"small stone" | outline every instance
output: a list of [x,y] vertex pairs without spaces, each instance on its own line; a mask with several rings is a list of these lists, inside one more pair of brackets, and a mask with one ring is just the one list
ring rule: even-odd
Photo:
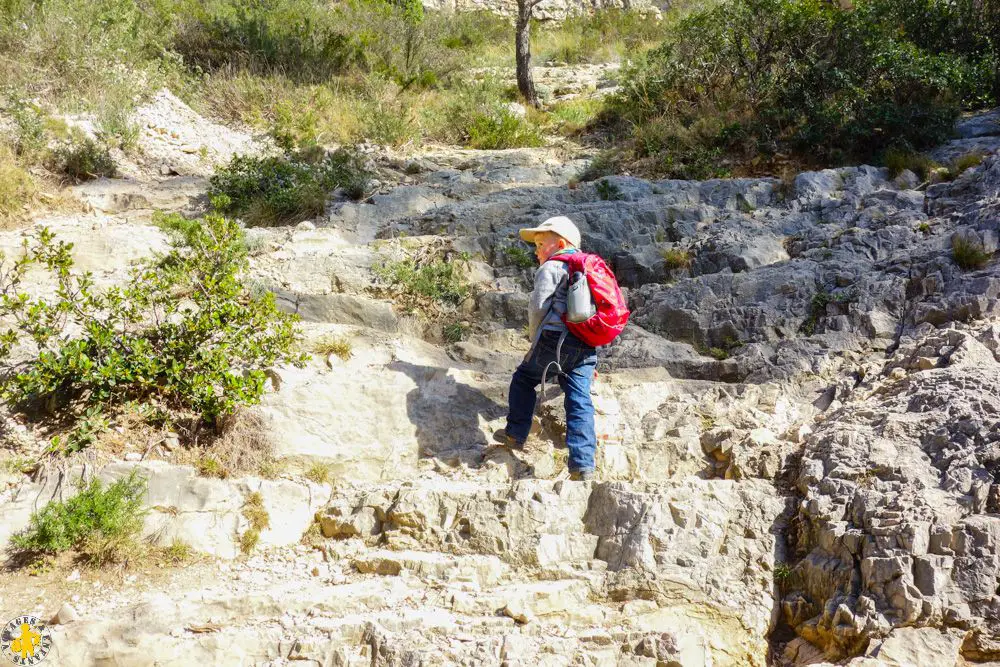
[[517,602],[510,602],[503,608],[503,613],[517,622],[521,624],[531,623],[532,617],[529,611],[521,604]]
[[67,582],[74,582],[80,580],[80,572],[78,569],[74,569],[69,576],[65,577]]
[[655,611],[659,608],[656,602],[648,600],[632,600],[625,603],[622,608],[622,614],[629,618],[648,613]]
[[317,229],[315,225],[312,221],[305,220],[296,225],[296,230],[303,231],[309,231]]
[[125,462],[138,462],[142,460],[142,455],[137,452],[127,452],[124,457]]
[[79,614],[69,602],[65,602],[60,608],[50,621],[51,624],[56,625],[61,625],[73,622],[79,620],[80,618]]

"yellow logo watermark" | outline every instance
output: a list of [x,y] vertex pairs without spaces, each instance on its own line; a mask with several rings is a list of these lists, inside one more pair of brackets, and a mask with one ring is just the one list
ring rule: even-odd
[[51,648],[51,636],[45,625],[36,617],[25,615],[13,619],[5,625],[0,633],[0,653],[13,664],[23,666],[32,666],[41,663],[45,658]]

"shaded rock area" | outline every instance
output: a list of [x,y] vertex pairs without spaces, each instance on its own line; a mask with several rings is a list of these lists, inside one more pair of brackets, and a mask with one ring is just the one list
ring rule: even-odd
[[[303,350],[320,350],[331,337],[346,342],[348,355],[316,351],[304,368],[274,368],[254,422],[281,466],[274,479],[201,477],[174,448],[127,441],[118,452],[93,452],[65,467],[0,468],[0,544],[23,527],[46,501],[70,497],[79,477],[113,480],[137,468],[150,482],[144,533],[155,545],[187,544],[203,558],[156,581],[143,563],[136,578],[98,590],[77,572],[46,588],[52,598],[34,597],[16,573],[3,580],[0,613],[52,616],[55,664],[465,665],[956,665],[1000,659],[1000,487],[995,479],[1000,459],[1000,267],[992,258],[981,268],[962,269],[952,255],[953,238],[967,239],[992,255],[1000,245],[1000,158],[992,154],[951,182],[928,185],[868,165],[801,173],[793,179],[647,180],[621,176],[577,184],[588,154],[550,147],[507,151],[431,149],[405,154],[369,148],[380,186],[365,202],[330,201],[323,215],[295,226],[247,230],[253,288],[272,291],[281,307],[302,317]],[[593,392],[599,441],[595,482],[567,480],[562,395],[548,387],[523,451],[492,447],[491,433],[504,425],[509,376],[526,352],[524,308],[534,269],[516,230],[555,214],[569,215],[583,232],[583,246],[608,258],[626,291],[634,317],[624,335],[602,353]],[[39,219],[31,229],[0,232],[0,247],[12,254],[35,227],[48,226],[74,244],[75,257],[103,285],[124,280],[131,263],[163,249],[167,240],[150,222],[151,208],[200,211],[203,174],[177,142],[203,140],[209,156],[267,149],[250,138],[191,117],[180,102],[161,95],[147,110],[151,155],[183,174],[99,182],[72,191],[89,208],[87,214]],[[393,296],[376,276],[379,263],[413,257],[461,261],[470,295],[444,314]],[[240,554],[251,496],[271,518],[254,552]],[[6,418],[7,451],[22,453],[45,446],[37,432]],[[994,113],[960,123],[963,139],[995,141]],[[186,123],[193,135],[167,140],[154,128]],[[458,322],[462,335],[446,338],[443,327]],[[54,287],[39,279],[29,288],[42,294]],[[320,468],[327,482],[308,481]]]

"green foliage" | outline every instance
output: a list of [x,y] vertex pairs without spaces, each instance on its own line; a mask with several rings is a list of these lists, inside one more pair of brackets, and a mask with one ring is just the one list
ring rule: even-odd
[[883,156],[883,165],[889,169],[890,178],[894,178],[907,169],[915,173],[922,181],[928,178],[931,171],[939,165],[924,154],[891,146]]
[[337,187],[342,188],[349,197],[358,199],[364,196],[370,177],[359,156],[344,148],[328,154],[318,151],[299,152],[279,157],[259,157],[237,154],[225,168],[220,168],[210,180],[209,196],[218,211],[240,216],[251,226],[269,226],[294,223],[322,214],[328,197]]
[[143,499],[146,493],[146,481],[134,471],[106,487],[96,477],[76,495],[64,502],[53,501],[32,515],[28,527],[11,539],[11,547],[17,556],[44,554],[57,554],[73,548],[80,549],[91,561],[106,561],[113,552],[121,552],[121,547],[137,538],[143,524]]
[[[0,314],[15,324],[0,335],[0,359],[6,359],[19,336],[25,336],[39,349],[36,358],[7,368],[1,385],[4,399],[21,409],[63,413],[75,420],[82,409],[110,409],[128,402],[147,403],[184,414],[193,413],[208,421],[233,412],[238,406],[256,403],[263,394],[267,368],[279,362],[301,363],[303,358],[290,351],[297,337],[293,317],[278,311],[271,293],[252,295],[244,285],[248,264],[242,229],[234,222],[214,213],[194,223],[176,215],[158,216],[157,220],[174,235],[170,252],[137,266],[126,284],[98,292],[90,275],[74,273],[70,244],[58,241],[46,228],[24,246],[23,254],[12,263],[0,263]],[[58,286],[56,299],[34,298],[22,291],[29,267],[38,266],[50,272]],[[85,412],[83,424],[101,419],[96,411]]]
[[443,327],[443,334],[444,338],[447,343],[456,343],[461,341],[468,335],[469,329],[468,323],[464,322],[453,322]]
[[742,162],[791,150],[804,161],[834,163],[876,157],[892,145],[918,150],[947,138],[960,104],[976,103],[990,73],[963,55],[914,43],[886,14],[885,6],[903,0],[863,0],[850,9],[811,0],[728,0],[683,19],[671,37],[624,73],[620,93],[613,98],[602,121],[621,137],[635,135],[634,156],[647,170],[687,179],[711,175],[713,165]]
[[981,164],[985,157],[985,153],[978,151],[973,151],[955,159],[948,165],[948,174],[951,180],[957,178],[967,170]]
[[519,245],[504,246],[503,253],[509,263],[520,269],[527,269],[535,267],[537,264],[536,258],[532,252]]
[[971,270],[983,268],[989,261],[992,257],[992,253],[987,252],[979,242],[964,236],[955,236],[952,240],[952,256],[957,265],[965,270]]
[[605,201],[614,200],[618,200],[622,198],[622,194],[620,188],[614,182],[604,179],[596,182],[595,189],[597,194],[600,199]]
[[669,28],[668,22],[656,20],[641,11],[604,8],[591,12],[571,15],[559,24],[550,28],[543,27],[534,38],[533,50],[542,61],[556,61],[569,64],[594,63],[626,59],[643,50],[644,45],[663,40]]
[[194,554],[192,547],[186,542],[179,540],[174,540],[169,547],[166,547],[163,552],[165,558],[175,564],[182,564],[188,562],[193,558]]
[[22,99],[16,98],[9,103],[8,108],[14,124],[14,136],[13,147],[16,155],[29,161],[33,161],[45,153],[47,142],[45,127],[45,115],[38,106]]
[[184,59],[187,64],[209,71],[225,68],[241,67],[260,72],[280,72],[299,81],[321,81],[344,71],[353,65],[364,61],[364,46],[344,30],[336,14],[323,4],[309,0],[254,0],[249,2],[224,1],[208,3],[184,2],[184,13],[177,16],[177,24],[172,46]]
[[217,458],[209,454],[202,454],[195,462],[195,466],[200,476],[212,478],[225,479],[229,477],[229,471]]
[[390,261],[379,264],[374,267],[375,276],[381,281],[402,290],[405,295],[434,300],[445,304],[458,305],[469,293],[469,287],[466,281],[464,272],[457,261],[452,260],[438,259],[420,264],[411,258],[399,261]]
[[18,164],[13,153],[4,143],[0,141],[0,227],[8,222],[23,217],[25,207],[33,201],[37,188],[31,175]]
[[126,152],[133,152],[137,147],[140,130],[139,126],[132,121],[132,114],[134,110],[131,104],[119,104],[110,106],[102,111],[98,119],[99,132],[98,137],[104,144],[114,146]]
[[505,107],[499,106],[475,114],[468,126],[466,143],[469,147],[479,149],[505,149],[521,147],[535,147],[544,145],[544,140],[535,128],[526,120]]
[[117,173],[117,167],[106,146],[86,136],[83,140],[73,141],[54,150],[51,155],[51,168],[56,172],[64,175],[78,182],[104,177],[115,177]]
[[688,250],[680,248],[670,248],[662,251],[662,256],[664,260],[665,268],[669,271],[677,269],[685,269],[690,267],[692,262],[691,254]]
[[549,112],[548,120],[549,124],[555,131],[564,136],[570,136],[580,134],[598,115],[602,107],[601,100],[594,98],[579,98],[571,100],[561,101],[553,105]]
[[100,435],[110,427],[110,422],[104,414],[99,406],[90,406],[84,410],[83,414],[78,416],[72,428],[66,434],[53,436],[47,449],[51,453],[71,454],[82,450],[94,443]]

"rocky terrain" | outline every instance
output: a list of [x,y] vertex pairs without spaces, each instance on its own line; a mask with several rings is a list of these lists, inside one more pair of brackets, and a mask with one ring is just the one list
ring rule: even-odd
[[[995,113],[961,122],[949,155],[975,148],[993,153],[952,182],[932,184],[867,166],[802,173],[790,180],[647,181],[623,176],[577,184],[588,155],[563,148],[478,151],[429,147],[405,156],[370,147],[379,180],[377,192],[362,202],[333,201],[324,216],[290,228],[250,229],[254,282],[276,294],[283,308],[300,314],[306,343],[334,334],[351,340],[351,358],[315,355],[305,368],[278,368],[255,416],[284,469],[276,479],[209,479],[178,461],[169,442],[136,442],[32,473],[0,472],[0,543],[25,526],[32,510],[71,493],[79,476],[115,479],[137,467],[150,482],[146,536],[164,546],[181,539],[203,556],[176,571],[145,563],[118,577],[86,571],[1,575],[1,617],[32,611],[55,619],[53,665],[185,665],[800,665],[851,660],[851,665],[959,665],[1000,659],[1000,489],[994,479],[1000,455],[1000,265],[965,271],[952,259],[952,238],[971,239],[994,253],[1000,241],[1000,126]],[[634,319],[620,340],[603,354],[594,392],[599,438],[597,482],[566,480],[561,397],[546,394],[524,453],[488,448],[489,434],[503,424],[508,376],[528,347],[522,332],[532,269],[518,261],[516,229],[555,214],[570,215],[582,229],[585,248],[608,257],[629,297]],[[73,243],[78,265],[106,285],[124,279],[130,262],[164,248],[165,236],[149,222],[153,208],[198,212],[209,172],[233,153],[267,149],[250,136],[207,123],[166,92],[140,111],[142,159],[122,166],[129,178],[74,187],[87,212],[36,220]],[[445,344],[440,320],[401,305],[374,288],[373,266],[387,257],[462,252],[474,292],[455,314],[468,330],[462,341]],[[243,507],[258,492],[270,519],[254,555],[240,556],[240,537],[250,528]],[[33,433],[8,419],[9,452],[31,452]],[[314,463],[330,464],[329,482],[310,482],[302,474]],[[29,229],[0,233],[0,247],[12,252]]]

